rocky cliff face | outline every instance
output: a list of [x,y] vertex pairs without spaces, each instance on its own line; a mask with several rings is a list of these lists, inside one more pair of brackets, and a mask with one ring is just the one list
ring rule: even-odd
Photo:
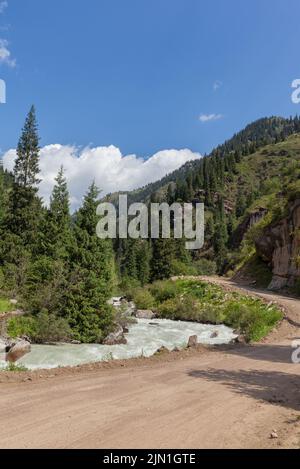
[[233,234],[231,242],[232,247],[236,249],[238,249],[242,242],[246,233],[252,226],[256,224],[266,215],[267,211],[267,209],[263,208],[259,208],[254,212],[249,214],[242,222],[237,228]]
[[300,198],[290,205],[289,210],[289,215],[285,218],[273,224],[266,228],[262,236],[256,240],[256,248],[258,253],[265,261],[269,262],[272,268],[273,278],[269,288],[272,289],[280,289],[287,286],[294,286],[296,281],[300,278]]

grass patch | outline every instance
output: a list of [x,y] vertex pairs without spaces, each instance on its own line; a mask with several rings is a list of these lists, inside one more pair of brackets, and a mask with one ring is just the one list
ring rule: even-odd
[[9,363],[6,368],[5,367],[2,371],[8,372],[12,372],[16,373],[21,372],[25,372],[29,370],[25,367],[25,366],[14,363]]

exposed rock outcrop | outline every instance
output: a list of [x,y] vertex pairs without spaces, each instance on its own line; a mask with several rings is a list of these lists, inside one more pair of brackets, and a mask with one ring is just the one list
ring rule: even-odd
[[271,283],[269,289],[277,290],[286,287],[290,287],[294,286],[296,281],[300,278],[300,198],[289,205],[289,215],[281,220],[272,224],[265,229],[262,236],[256,240],[256,248],[259,255],[272,266],[273,278]]
[[249,214],[240,224],[236,229],[232,236],[231,243],[233,248],[238,248],[242,242],[247,231],[264,217],[268,211],[264,208],[260,207],[262,208],[257,208],[257,210]]

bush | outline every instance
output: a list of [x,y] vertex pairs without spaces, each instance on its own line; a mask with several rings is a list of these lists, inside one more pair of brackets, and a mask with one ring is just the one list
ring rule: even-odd
[[71,335],[71,330],[66,320],[62,318],[56,317],[55,315],[47,313],[48,312],[44,311],[38,315],[36,319],[36,331],[34,335],[33,339],[36,343],[55,342],[66,341],[70,339]]
[[141,285],[139,281],[135,279],[125,276],[124,276],[119,286],[119,291],[126,295],[128,298],[132,299],[132,297],[134,290],[140,287]]
[[153,308],[155,305],[155,300],[150,291],[146,289],[140,288],[134,291],[132,295],[132,299],[138,309],[143,309],[145,310]]
[[35,317],[31,316],[27,316],[11,319],[8,323],[8,335],[13,338],[24,336],[28,336],[32,342],[40,344],[50,342],[68,341],[71,337],[71,330],[66,320],[58,317],[45,311],[44,311]]
[[269,333],[279,320],[281,320],[283,315],[278,309],[273,306],[269,307],[258,300],[245,298],[228,302],[224,309],[225,319],[225,323],[229,326],[239,330],[245,336],[248,341],[259,341]]
[[32,339],[35,335],[36,333],[36,320],[34,317],[30,316],[24,316],[20,317],[14,318],[8,321],[7,327],[8,335],[13,338],[21,337],[22,336],[26,336]]
[[158,310],[159,316],[165,319],[177,320],[190,321],[199,321],[199,306],[196,301],[196,300],[190,297],[187,297],[183,299],[177,298],[169,299],[159,305]]
[[176,284],[177,283],[170,280],[166,280],[168,281],[158,281],[149,286],[149,289],[151,293],[155,299],[157,304],[165,301],[169,299],[175,298],[178,294],[178,288]]
[[195,268],[197,273],[196,275],[210,276],[217,274],[217,265],[215,261],[213,261],[203,258],[204,259],[200,259],[194,263]]
[[171,263],[171,275],[174,276],[193,276],[197,275],[197,270],[193,265],[187,264],[181,261],[177,260],[173,260]]
[[225,318],[221,308],[217,306],[209,304],[205,304],[207,305],[203,305],[200,312],[198,321],[201,322],[208,324],[214,324],[218,325],[223,323]]

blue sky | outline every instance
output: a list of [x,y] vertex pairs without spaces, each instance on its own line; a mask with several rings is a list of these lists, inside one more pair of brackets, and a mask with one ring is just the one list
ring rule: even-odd
[[[291,102],[291,82],[300,76],[299,46],[300,42],[300,5],[299,0],[112,0],[7,0],[8,5],[0,15],[0,35],[11,55],[9,60],[0,60],[0,77],[7,83],[7,104],[0,106],[1,139],[0,146],[2,153],[15,146],[26,114],[31,104],[35,104],[37,108],[42,146],[53,144],[84,146],[117,146],[125,155],[133,153],[146,159],[160,150],[188,148],[195,152],[207,152],[250,122],[263,116],[296,114],[300,107]],[[198,119],[201,115],[219,117],[203,122]]]

